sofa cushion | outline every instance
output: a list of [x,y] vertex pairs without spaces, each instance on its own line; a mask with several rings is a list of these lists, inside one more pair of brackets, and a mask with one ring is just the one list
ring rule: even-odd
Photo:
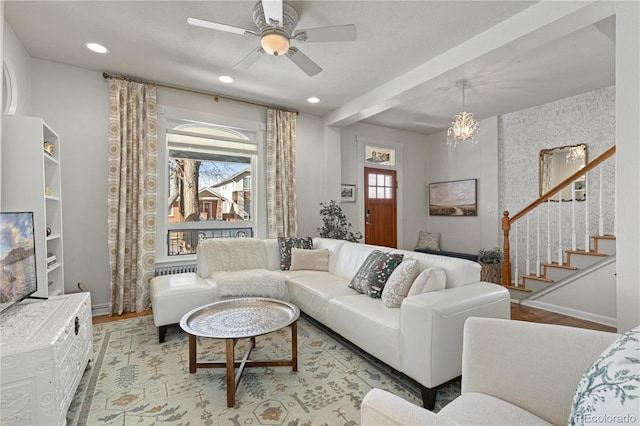
[[299,270],[305,270],[328,271],[329,251],[328,249],[318,249],[312,250],[294,248],[291,249],[291,261],[290,270],[294,271]]
[[[335,265],[335,270],[331,270],[332,262],[330,259],[330,267],[329,271],[339,276],[348,280],[352,280],[356,273],[372,251],[377,250],[387,253],[393,250],[390,248],[372,245],[349,242],[344,242],[336,253],[337,261]],[[331,258],[334,258],[334,253],[332,249]]]
[[408,296],[413,296],[415,295],[433,291],[443,290],[446,286],[447,277],[444,269],[436,267],[437,268],[429,268],[424,270],[417,276],[409,290]]
[[240,271],[223,271],[213,272],[209,281],[215,283],[220,297],[268,297],[286,301],[289,299],[286,281],[286,276],[280,271],[271,271],[264,269],[248,269]]
[[418,242],[415,249],[426,249],[438,251],[440,250],[440,241],[441,237],[440,233],[432,233],[424,231],[420,231],[419,236]]
[[403,255],[397,254],[390,254],[377,250],[373,250],[363,263],[349,284],[350,288],[374,298],[380,298],[384,287],[389,277],[397,266],[402,262]]
[[384,287],[382,295],[382,301],[385,306],[392,308],[398,308],[401,306],[402,300],[406,298],[414,281],[421,271],[417,260],[413,259],[404,259],[402,262],[392,273]]
[[197,273],[203,278],[209,278],[214,271],[234,271],[238,270],[266,268],[267,264],[266,248],[263,241],[255,238],[210,238],[199,242],[197,250]]
[[637,416],[640,411],[640,401],[638,397],[640,390],[640,327],[636,327],[621,336],[604,351],[584,373],[575,393],[568,425],[586,424],[596,422],[601,423],[603,418],[606,423],[630,423],[629,416]]
[[447,288],[454,288],[480,281],[480,275],[481,267],[478,263],[459,258],[449,257],[412,251],[394,249],[391,253],[399,253],[409,257],[417,259],[422,270],[434,267],[440,267],[446,270],[447,276]]
[[280,269],[285,270],[289,270],[291,263],[291,250],[293,247],[301,249],[313,249],[313,242],[311,237],[302,238],[288,237],[278,237],[278,241],[280,257]]
[[549,425],[551,424],[542,419],[515,405],[495,397],[479,393],[469,392],[463,394],[449,403],[438,412],[438,415],[446,420],[454,422],[461,425],[509,425],[514,426],[523,425]]
[[284,273],[288,276],[288,288],[290,301],[296,305],[306,314],[325,324],[328,324],[328,304],[330,299],[335,297],[349,295],[360,295],[352,289],[348,288],[348,281],[342,278],[328,272],[316,271],[305,271],[289,271]]
[[401,343],[402,335],[400,329],[400,323],[401,309],[390,309],[384,306],[381,301],[362,294],[354,293],[350,295],[332,297],[328,304],[328,322],[325,324],[345,338],[392,367],[401,371],[400,361],[401,357]]

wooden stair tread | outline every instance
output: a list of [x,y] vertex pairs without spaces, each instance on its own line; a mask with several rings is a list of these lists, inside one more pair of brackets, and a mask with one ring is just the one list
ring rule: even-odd
[[550,283],[554,282],[554,281],[545,277],[541,277],[534,275],[528,275],[524,274],[520,276],[524,279],[527,278],[527,279],[531,279],[544,282]]
[[562,264],[562,265],[555,263],[543,263],[542,266],[546,267],[550,267],[563,269],[570,270],[576,270],[579,268],[571,266]]
[[604,235],[595,235],[590,238],[597,239],[615,240],[616,240],[616,237],[613,235],[606,234]]
[[503,283],[503,287],[510,289],[526,292],[531,292],[531,289],[524,288],[522,287],[518,287],[511,285],[504,285]]
[[607,254],[591,251],[570,250],[565,250],[566,253],[569,254],[578,254],[594,256],[605,257],[607,256]]

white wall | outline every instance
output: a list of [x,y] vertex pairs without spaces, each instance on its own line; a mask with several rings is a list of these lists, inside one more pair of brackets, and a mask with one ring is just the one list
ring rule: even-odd
[[596,270],[591,274],[563,286],[534,300],[527,300],[522,303],[527,306],[531,306],[611,326],[616,328],[616,263],[614,259],[606,265]]
[[[100,73],[40,60],[31,60],[33,100],[32,115],[40,116],[60,134],[63,196],[63,210],[66,290],[74,289],[78,281],[86,282],[92,293],[92,304],[99,309],[109,305],[109,272],[106,229],[107,217],[106,201],[109,91],[107,83]],[[321,190],[313,190],[323,179],[322,171],[326,168],[318,159],[323,157],[323,149],[321,121],[318,117],[300,114],[297,121],[297,160],[299,235],[315,235],[319,221],[318,206],[323,199]],[[210,97],[168,89],[158,88],[158,104],[265,123],[266,109],[225,100],[217,103]]]
[[418,238],[419,231],[426,228],[427,217],[426,196],[425,190],[426,178],[427,146],[423,135],[363,123],[359,123],[341,129],[341,184],[357,184],[356,203],[343,203],[342,207],[348,219],[353,225],[354,231],[361,231],[364,235],[364,197],[363,190],[364,172],[358,152],[357,138],[369,140],[377,146],[402,147],[403,158],[396,158],[397,162],[402,162],[402,169],[398,171],[398,214],[400,223],[398,229],[398,247],[413,250]]
[[62,200],[65,266],[65,291],[75,290],[78,282],[83,282],[90,288],[93,306],[99,308],[109,307],[109,268],[107,240],[107,176],[109,93],[108,86],[100,73],[35,59],[31,62],[33,115],[41,117],[60,135],[60,153],[62,173]]
[[640,71],[640,2],[617,2],[616,31],[616,143],[617,147],[616,160],[617,166],[616,185],[617,199],[616,203],[617,222],[617,293],[618,331],[624,332],[640,324],[640,153]]
[[30,115],[31,90],[30,71],[30,57],[9,23],[3,20],[3,58],[9,65],[13,67],[16,79],[16,92],[13,94],[17,95],[16,115]]
[[446,131],[428,136],[428,151],[425,165],[427,169],[427,181],[423,189],[426,198],[427,183],[469,179],[477,179],[477,191],[478,213],[477,217],[465,216],[428,216],[427,231],[441,233],[441,250],[469,253],[477,253],[479,249],[498,247],[498,233],[501,215],[498,209],[498,178],[497,155],[498,138],[497,133],[497,118],[493,117],[480,122],[479,144],[462,143],[455,148],[446,144]]

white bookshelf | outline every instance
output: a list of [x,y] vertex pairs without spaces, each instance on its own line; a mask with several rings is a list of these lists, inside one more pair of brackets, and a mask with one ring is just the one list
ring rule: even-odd
[[[60,138],[41,118],[5,115],[2,120],[2,173],[1,210],[7,212],[19,212],[32,211],[34,215],[37,278],[38,290],[33,296],[44,298],[64,294],[64,273],[61,174],[60,153]],[[45,140],[53,144],[53,154],[48,153],[44,148]],[[55,263],[48,264],[49,255],[55,256]],[[47,236],[47,227],[52,231]]]

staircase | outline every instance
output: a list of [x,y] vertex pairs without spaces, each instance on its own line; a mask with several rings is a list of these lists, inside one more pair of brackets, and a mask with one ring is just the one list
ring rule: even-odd
[[566,279],[570,279],[577,274],[584,271],[608,258],[616,254],[615,236],[611,235],[595,235],[591,237],[593,249],[588,251],[580,250],[566,250],[566,264],[559,264],[555,262],[541,264],[541,275],[529,274],[524,274],[520,275],[520,282],[518,286],[512,286],[508,288],[511,294],[511,299],[519,302],[530,298],[534,295],[543,290],[549,290]]
[[[512,217],[505,210],[501,225],[504,234],[503,245],[502,285],[510,290],[512,300],[520,302],[533,297],[537,293],[546,293],[562,286],[563,282],[574,281],[597,269],[599,265],[609,264],[616,252],[615,229],[604,232],[605,214],[611,227],[615,226],[610,212],[603,211],[603,204],[615,205],[615,191],[603,191],[603,164],[615,155],[615,145],[544,194]],[[557,201],[562,191],[572,194],[569,200]],[[585,192],[578,195],[577,188]],[[575,182],[580,182],[579,188]]]

